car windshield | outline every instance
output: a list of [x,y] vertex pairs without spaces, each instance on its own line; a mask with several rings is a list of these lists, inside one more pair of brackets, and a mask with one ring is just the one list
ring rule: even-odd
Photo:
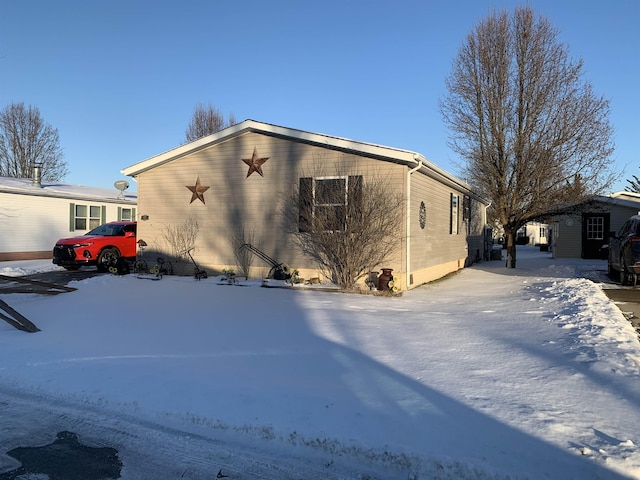
[[103,236],[124,236],[124,226],[115,224],[104,224],[88,232],[86,235]]

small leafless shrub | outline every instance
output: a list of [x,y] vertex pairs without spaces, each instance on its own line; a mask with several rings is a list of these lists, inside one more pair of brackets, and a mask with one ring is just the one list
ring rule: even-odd
[[249,279],[250,272],[254,259],[254,255],[250,250],[241,247],[246,244],[254,244],[254,231],[247,231],[244,225],[239,227],[232,237],[231,244],[239,270],[240,276],[245,277],[245,279]]
[[199,231],[199,226],[197,220],[193,217],[188,217],[182,224],[173,224],[167,225],[162,235],[163,240],[170,246],[172,256],[177,260],[183,260],[188,258],[187,251],[194,248]]

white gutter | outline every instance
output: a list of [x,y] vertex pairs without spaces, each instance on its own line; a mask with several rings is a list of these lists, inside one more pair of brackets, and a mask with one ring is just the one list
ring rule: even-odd
[[492,204],[492,202],[489,202],[488,205],[485,206],[484,211],[484,220],[483,225],[488,225],[487,220],[487,214],[488,208],[490,208]]
[[406,254],[405,281],[406,289],[409,290],[410,280],[410,232],[411,234],[410,227],[411,193],[411,175],[423,166],[422,160],[417,159],[415,154],[413,158],[413,163],[416,163],[416,166],[408,171],[406,189],[407,193],[406,216],[406,236],[405,234],[406,242]]

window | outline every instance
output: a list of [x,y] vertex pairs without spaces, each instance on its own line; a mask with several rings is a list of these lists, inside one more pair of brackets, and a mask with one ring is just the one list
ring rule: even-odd
[[604,217],[598,216],[594,216],[592,217],[587,217],[586,222],[586,234],[587,240],[604,240]]
[[70,231],[81,230],[90,230],[100,225],[105,222],[106,207],[98,205],[70,204]]
[[325,231],[345,231],[348,225],[349,215],[354,215],[358,210],[356,206],[361,204],[362,198],[362,176],[346,176],[344,177],[322,177],[314,178],[308,177],[300,178],[299,203],[299,231],[308,232],[316,230]]
[[450,212],[450,234],[458,234],[458,208],[459,196],[451,193]]
[[74,230],[87,230],[87,205],[75,205],[75,212],[74,216],[75,216]]
[[545,238],[546,236],[546,227],[540,227],[539,232],[539,237],[541,238]]
[[98,226],[102,223],[101,220],[101,207],[99,206],[90,206],[89,209],[89,229],[92,229]]
[[131,208],[128,208],[118,207],[118,220],[121,221],[133,221],[133,220],[135,216],[135,209]]

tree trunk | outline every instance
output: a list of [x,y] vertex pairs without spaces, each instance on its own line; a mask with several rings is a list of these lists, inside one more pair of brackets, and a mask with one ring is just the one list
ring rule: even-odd
[[517,231],[507,230],[505,231],[506,251],[506,268],[516,268],[516,237]]

